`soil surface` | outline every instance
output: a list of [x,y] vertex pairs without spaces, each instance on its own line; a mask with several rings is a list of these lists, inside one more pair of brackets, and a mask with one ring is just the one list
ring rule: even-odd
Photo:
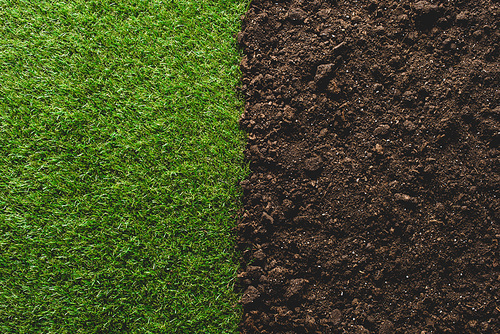
[[497,0],[374,1],[360,0],[271,1],[253,0],[244,19],[242,31],[237,36],[244,53],[241,65],[243,76],[241,89],[247,101],[241,125],[248,133],[247,155],[252,173],[241,185],[244,191],[244,207],[238,227],[238,238],[243,256],[240,277],[244,310],[241,333],[500,333],[499,199],[500,187],[499,158],[500,128],[499,21],[500,5]]

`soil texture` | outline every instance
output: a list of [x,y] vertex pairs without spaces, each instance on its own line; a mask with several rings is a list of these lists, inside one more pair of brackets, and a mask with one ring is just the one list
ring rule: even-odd
[[500,333],[500,294],[499,237],[500,187],[499,158],[500,128],[499,21],[500,5],[497,0],[462,1],[458,0],[411,1],[405,0],[319,0],[309,1],[253,0],[243,21],[243,27],[237,38],[243,50],[241,90],[247,101],[240,124],[248,133],[246,156],[250,163],[251,175],[241,183],[244,193],[244,207],[238,226],[238,242],[242,252],[242,267],[239,277],[243,293],[244,314],[241,324],[241,333]]

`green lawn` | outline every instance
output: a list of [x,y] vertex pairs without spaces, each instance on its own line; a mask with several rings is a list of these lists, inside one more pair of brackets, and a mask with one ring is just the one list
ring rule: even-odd
[[239,16],[245,12],[247,0],[98,0],[35,0],[0,0],[0,333],[234,333],[240,313],[233,287],[237,263],[232,232],[239,198],[237,183],[247,173],[242,159],[243,137],[236,123],[243,103],[233,91],[239,80],[238,51],[233,37],[239,28]]

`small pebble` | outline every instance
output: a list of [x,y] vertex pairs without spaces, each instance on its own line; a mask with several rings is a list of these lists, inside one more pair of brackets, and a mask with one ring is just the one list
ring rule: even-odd
[[407,121],[404,121],[403,126],[404,126],[406,130],[411,132],[415,130],[416,128],[415,124],[409,120],[405,120]]
[[338,325],[341,321],[342,317],[342,314],[340,310],[338,309],[334,309],[330,314],[330,318],[332,322],[334,325]]
[[374,130],[374,135],[379,136],[383,136],[388,134],[390,130],[390,126],[388,125],[381,125]]
[[315,156],[310,158],[305,161],[305,169],[310,172],[314,172],[318,171],[322,168],[323,162],[322,158],[319,156]]
[[381,323],[379,330],[379,334],[390,334],[395,332],[394,326],[392,322],[387,320],[386,320]]
[[274,221],[273,217],[268,214],[269,213],[263,212],[262,216],[263,220],[269,222],[271,224],[275,223],[274,222]]
[[304,21],[307,15],[306,12],[299,8],[293,8],[295,9],[291,9],[288,13],[288,18],[293,21],[299,22]]
[[314,79],[316,82],[321,81],[330,75],[330,74],[333,70],[335,65],[333,64],[322,64],[317,67],[316,74]]
[[328,130],[327,128],[323,128],[320,132],[318,136],[318,137],[322,138],[320,137],[324,137],[328,134]]
[[260,297],[260,292],[254,287],[250,285],[244,293],[241,299],[241,303],[244,305],[247,305],[252,303],[257,299]]
[[460,12],[456,17],[457,22],[461,23],[465,23],[469,21],[470,19],[470,12],[466,11],[462,11],[464,12]]

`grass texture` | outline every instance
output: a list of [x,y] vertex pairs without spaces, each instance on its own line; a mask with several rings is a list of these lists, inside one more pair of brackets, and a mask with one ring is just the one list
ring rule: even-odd
[[247,2],[240,0],[98,0],[36,0],[0,0],[0,182],[0,333],[234,333],[240,313],[233,287],[237,262],[231,230],[238,205],[238,181],[247,173],[242,158],[243,136],[238,129],[236,120],[241,111],[242,102],[233,91],[239,79],[237,47],[234,38]]

